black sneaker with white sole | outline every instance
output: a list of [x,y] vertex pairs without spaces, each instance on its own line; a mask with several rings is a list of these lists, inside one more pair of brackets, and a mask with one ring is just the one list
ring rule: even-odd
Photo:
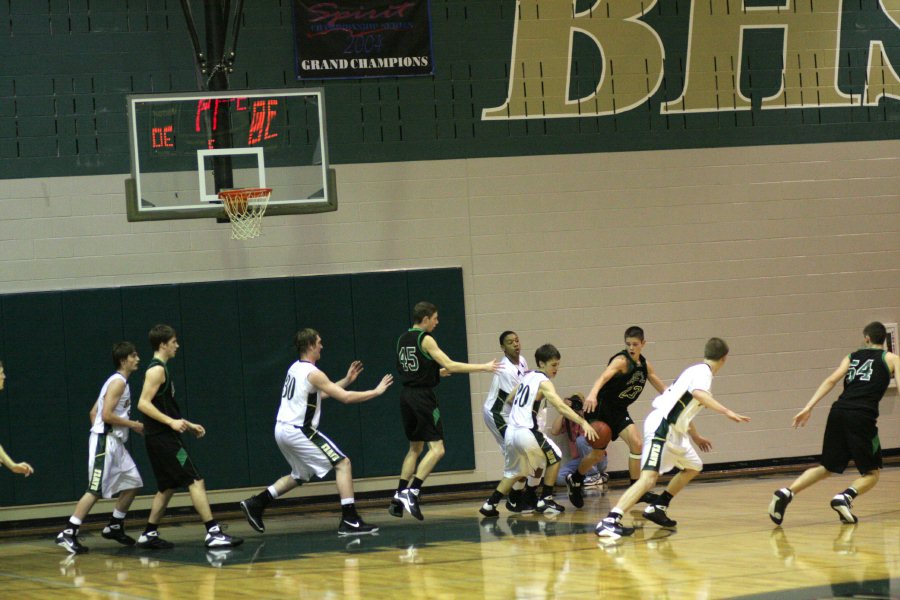
[[643,517],[648,520],[662,527],[671,528],[675,528],[678,523],[667,516],[667,506],[663,505],[649,505],[643,512]]
[[253,497],[240,501],[240,507],[251,527],[258,532],[263,533],[265,530],[265,526],[263,522],[263,515],[264,509],[260,502]]
[[499,516],[499,512],[496,505],[491,504],[490,502],[486,501],[478,511],[485,517],[489,517],[491,518]]
[[338,534],[342,536],[359,535],[374,534],[380,529],[376,526],[364,522],[359,516],[354,519],[350,519],[342,518],[339,525]]
[[64,548],[72,554],[81,554],[86,553],[89,551],[88,547],[82,545],[75,534],[73,529],[67,528],[59,533],[56,538],[56,544]]
[[133,537],[129,536],[125,533],[123,525],[119,524],[110,524],[103,528],[101,532],[101,536],[106,539],[114,540],[123,545],[130,546],[135,545],[136,541]]

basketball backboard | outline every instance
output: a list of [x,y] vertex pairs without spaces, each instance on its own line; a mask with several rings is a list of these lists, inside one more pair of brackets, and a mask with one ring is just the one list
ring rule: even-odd
[[129,221],[193,218],[222,218],[226,215],[216,193],[222,189],[265,187],[274,189],[266,215],[321,212],[336,210],[336,196],[333,173],[329,171],[323,90],[319,89],[287,90],[282,89],[173,94],[131,95],[127,96],[132,176],[126,183],[127,213]]

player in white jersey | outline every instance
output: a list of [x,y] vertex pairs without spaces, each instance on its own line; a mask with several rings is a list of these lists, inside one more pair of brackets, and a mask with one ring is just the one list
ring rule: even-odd
[[704,347],[704,362],[687,368],[652,404],[653,409],[645,421],[642,454],[642,471],[638,480],[629,487],[609,514],[596,525],[597,536],[614,539],[634,534],[634,528],[621,525],[622,515],[639,501],[655,484],[660,474],[677,467],[681,469],[670,481],[667,487],[643,513],[645,518],[665,527],[674,527],[677,523],[666,515],[670,499],[681,491],[702,469],[702,461],[691,443],[692,439],[702,451],[709,451],[712,446],[710,441],[699,434],[691,421],[702,408],[707,407],[739,423],[748,422],[751,418],[734,413],[714,399],[710,391],[713,376],[724,366],[729,350],[727,345],[721,338],[710,338]]
[[345,377],[334,383],[315,365],[321,356],[323,346],[321,338],[315,330],[306,327],[295,335],[295,345],[300,359],[291,365],[284,383],[279,410],[276,417],[275,438],[278,446],[291,468],[291,473],[282,477],[262,492],[241,502],[240,506],[252,527],[262,533],[265,529],[262,517],[265,509],[274,499],[310,480],[313,475],[323,477],[334,468],[336,472],[336,483],[341,500],[342,516],[338,529],[339,535],[356,535],[374,533],[378,528],[363,521],[356,510],[353,489],[351,463],[335,443],[319,430],[322,400],[330,396],[345,404],[364,402],[383,394],[393,381],[392,375],[385,375],[375,389],[359,392],[344,389],[357,379],[363,368],[361,361],[354,361],[350,366]]
[[[493,376],[483,408],[484,421],[488,430],[494,437],[505,457],[505,436],[510,406],[506,401],[510,393],[528,370],[527,360],[522,356],[519,337],[515,332],[507,330],[500,335],[499,340],[505,356],[500,360],[499,369]],[[513,512],[530,512],[534,507],[521,502],[526,480],[520,479],[515,482],[507,500],[506,507]]]
[[561,356],[556,347],[550,344],[544,344],[535,351],[535,359],[538,370],[528,372],[506,400],[511,405],[505,437],[505,460],[504,476],[494,492],[485,502],[479,512],[487,517],[498,517],[497,506],[505,495],[509,493],[515,480],[532,472],[541,472],[545,478],[535,510],[548,516],[562,513],[565,509],[553,500],[553,493],[560,462],[560,452],[553,441],[547,438],[539,429],[537,415],[545,398],[561,414],[570,420],[582,425],[589,440],[596,439],[596,433],[586,420],[567,406],[557,393],[551,380],[557,376]]
[[[26,477],[30,476],[34,471],[33,467],[28,462],[16,462],[8,455],[0,444],[0,464],[1,464],[12,472],[24,475]],[[0,361],[0,391],[4,390],[6,376],[2,361]]]
[[82,545],[77,537],[79,528],[89,512],[100,497],[109,498],[119,495],[110,520],[101,533],[104,538],[114,540],[125,545],[134,545],[136,540],[124,533],[124,519],[138,491],[144,484],[134,461],[125,446],[130,431],[143,433],[143,423],[130,419],[131,395],[127,379],[138,367],[140,359],[134,345],[129,342],[120,342],[113,345],[112,358],[118,370],[106,380],[90,413],[92,424],[89,445],[89,482],[88,489],[77,504],[74,512],[56,539],[57,544],[74,554],[87,552],[88,548]]

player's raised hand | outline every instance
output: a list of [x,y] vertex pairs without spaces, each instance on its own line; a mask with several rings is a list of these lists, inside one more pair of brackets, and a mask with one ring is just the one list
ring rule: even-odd
[[585,399],[583,403],[583,412],[588,413],[593,412],[597,406],[597,395],[592,392],[591,391]]
[[800,428],[806,425],[811,415],[811,410],[806,408],[803,409],[793,417],[792,426],[794,429]]
[[383,394],[387,389],[393,382],[393,376],[389,374],[384,376],[378,386],[375,388],[379,395]]
[[581,425],[585,437],[589,442],[594,441],[598,439],[598,435],[594,427],[589,424],[586,420],[584,424]]
[[485,372],[496,373],[501,372],[501,364],[499,360],[495,359],[485,364],[483,364]]
[[362,361],[356,361],[352,362],[348,369],[346,377],[348,384],[353,383],[358,377],[364,369]]

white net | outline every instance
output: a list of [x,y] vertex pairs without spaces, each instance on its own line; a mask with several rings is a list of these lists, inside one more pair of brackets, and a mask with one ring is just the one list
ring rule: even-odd
[[222,201],[227,215],[232,225],[232,239],[243,240],[251,239],[259,236],[261,227],[261,219],[267,208],[271,196],[272,188],[246,188],[233,190],[223,190],[219,192],[218,196]]

